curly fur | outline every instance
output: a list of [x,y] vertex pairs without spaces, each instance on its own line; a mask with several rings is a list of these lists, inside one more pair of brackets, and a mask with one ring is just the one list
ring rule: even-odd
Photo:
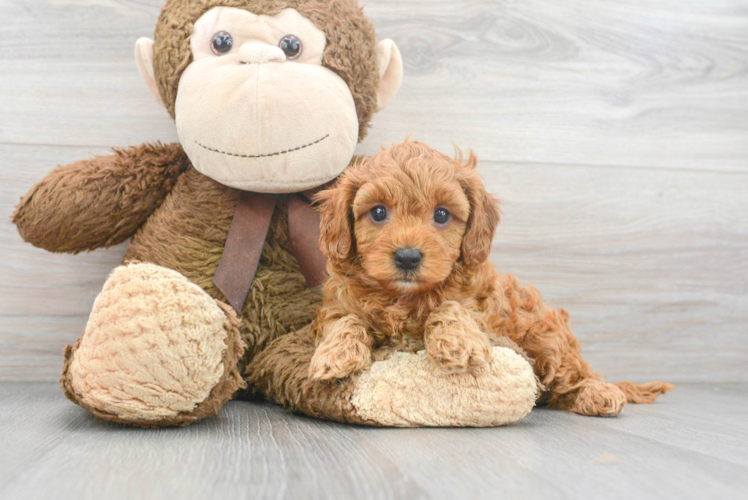
[[365,325],[355,315],[347,315],[327,325],[326,335],[323,341],[316,347],[314,355],[311,360],[309,372],[312,378],[322,380],[330,380],[336,378],[341,378],[351,373],[361,370],[370,364],[373,344],[373,340],[367,333]]
[[[660,382],[638,385],[623,381],[620,386],[607,383],[582,359],[580,346],[569,328],[568,313],[548,307],[533,286],[524,287],[511,275],[498,275],[488,258],[500,214],[497,202],[485,189],[475,169],[477,161],[472,152],[466,162],[450,158],[418,142],[405,141],[348,170],[334,188],[318,194],[321,205],[321,248],[328,258],[329,281],[325,284],[325,300],[313,327],[320,349],[315,355],[319,366],[333,363],[333,359],[354,359],[345,364],[350,371],[369,362],[367,349],[346,352],[351,341],[334,343],[347,335],[340,331],[341,320],[356,325],[355,336],[360,339],[360,324],[364,325],[373,345],[394,345],[414,339],[423,343],[432,361],[450,371],[465,371],[486,364],[490,351],[489,336],[507,336],[525,350],[533,361],[536,375],[545,387],[541,400],[552,406],[587,415],[608,415],[620,412],[626,402],[650,402],[673,386]],[[417,248],[423,255],[421,266],[409,274],[398,269],[393,262],[394,250],[404,247]],[[387,221],[377,224],[368,216],[371,207],[384,205],[389,213]],[[435,208],[444,207],[453,215],[449,223],[441,227],[432,220]]]

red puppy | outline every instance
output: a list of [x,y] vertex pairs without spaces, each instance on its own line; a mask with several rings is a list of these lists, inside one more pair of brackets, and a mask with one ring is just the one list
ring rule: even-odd
[[505,335],[519,345],[533,361],[535,372],[545,389],[539,402],[585,415],[609,415],[619,413],[626,402],[650,403],[673,386],[660,382],[637,385],[629,382],[610,384],[593,371],[581,355],[579,344],[569,328],[568,313],[548,307],[533,286],[522,287],[514,276],[498,274],[488,259],[500,216],[497,202],[485,189],[476,170],[476,157],[471,153],[466,163],[448,157],[419,142],[407,141],[347,170],[335,187],[318,194],[322,212],[321,247],[328,259],[329,280],[325,285],[325,299],[314,326],[318,345],[309,368],[312,379],[340,379],[369,365],[375,346],[413,351],[425,348],[431,360],[447,371],[458,372],[486,364],[490,357],[492,340]]

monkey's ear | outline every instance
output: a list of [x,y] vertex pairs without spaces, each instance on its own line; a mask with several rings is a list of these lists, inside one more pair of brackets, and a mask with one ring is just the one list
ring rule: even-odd
[[378,111],[384,109],[392,100],[395,96],[402,82],[403,70],[402,58],[399,50],[395,43],[390,39],[385,39],[376,44],[376,54],[380,79],[377,94]]
[[137,39],[135,46],[135,57],[138,69],[141,76],[148,89],[155,99],[163,106],[164,104],[162,99],[156,82],[153,63],[154,45],[154,41],[145,37]]

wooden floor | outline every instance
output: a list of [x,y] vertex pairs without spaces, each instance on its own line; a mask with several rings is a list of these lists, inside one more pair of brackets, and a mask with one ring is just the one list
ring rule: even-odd
[[539,408],[514,426],[491,429],[377,429],[342,425],[297,416],[267,403],[232,401],[219,416],[182,429],[140,430],[97,421],[87,412],[65,400],[53,383],[0,383],[0,498],[9,499],[153,498],[352,499],[488,498],[537,499],[745,499],[748,485],[748,385],[685,385],[650,406],[629,405],[619,417],[605,419],[585,417]]

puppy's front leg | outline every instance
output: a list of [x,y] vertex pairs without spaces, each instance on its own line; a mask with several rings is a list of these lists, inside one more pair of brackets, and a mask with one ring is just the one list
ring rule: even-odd
[[491,352],[491,345],[487,336],[481,329],[469,312],[459,303],[455,301],[445,301],[430,314],[425,324],[424,331],[424,340],[428,354],[431,360],[447,372],[463,372],[484,365],[490,360]]
[[323,380],[328,380],[345,377],[368,366],[371,362],[371,351],[374,345],[374,338],[368,334],[365,326],[359,317],[353,314],[348,315],[320,324],[315,325],[319,341],[309,367],[309,375],[312,379]]

